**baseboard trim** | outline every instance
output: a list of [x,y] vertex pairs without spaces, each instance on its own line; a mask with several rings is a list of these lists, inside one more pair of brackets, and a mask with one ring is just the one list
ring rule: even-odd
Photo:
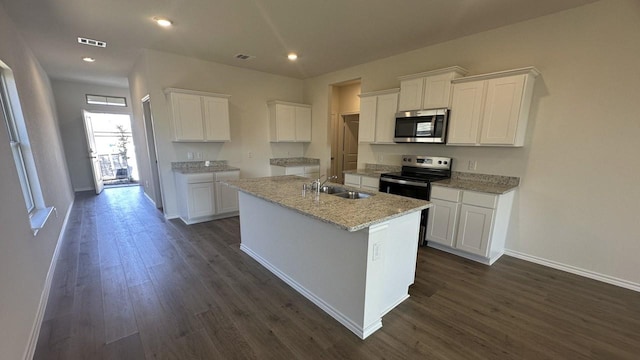
[[72,201],[66,212],[57,242],[49,269],[45,281],[44,288],[42,292],[38,309],[36,314],[36,318],[31,331],[31,335],[24,356],[24,360],[29,360],[33,359],[35,352],[45,312],[52,283],[63,238],[67,227],[70,214],[74,204],[75,200]]
[[241,244],[240,249],[266,268],[283,281],[309,300],[319,307],[336,320],[363,340],[364,339],[382,327],[382,323],[381,318],[364,328],[360,326],[355,322],[337,310],[293,279],[281,271],[259,255],[243,244]]
[[640,292],[640,284],[599,273],[569,265],[564,264],[550,260],[526,254],[521,252],[510,250],[505,250],[504,254],[510,256],[523,260],[549,267],[602,282],[621,287],[638,292]]
[[93,190],[94,192],[95,188],[93,187],[86,187],[84,188],[74,188],[73,191],[76,192],[80,192]]
[[153,206],[157,208],[155,201],[143,190],[143,193],[146,198],[150,201]]

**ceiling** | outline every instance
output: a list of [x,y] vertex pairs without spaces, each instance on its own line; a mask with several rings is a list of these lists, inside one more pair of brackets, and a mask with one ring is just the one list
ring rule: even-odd
[[[174,53],[219,63],[302,79],[315,76],[415,49],[590,3],[595,0],[312,0],[0,0],[28,44],[51,78],[127,87],[127,77],[141,49],[145,48]],[[108,42],[107,48],[96,48],[78,44],[77,36]],[[167,29],[157,26],[152,20],[156,15],[173,19],[174,27]],[[297,62],[289,62],[285,56],[292,51],[299,53]],[[256,57],[248,60],[237,60],[234,55],[242,53]],[[85,63],[80,59],[86,55],[98,59],[95,63]]]

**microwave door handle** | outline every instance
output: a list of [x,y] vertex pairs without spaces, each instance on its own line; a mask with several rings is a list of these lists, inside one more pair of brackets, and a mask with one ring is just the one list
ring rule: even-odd
[[421,187],[429,187],[429,183],[416,182],[412,181],[395,179],[387,178],[381,178],[381,181],[400,184],[405,185],[409,185]]

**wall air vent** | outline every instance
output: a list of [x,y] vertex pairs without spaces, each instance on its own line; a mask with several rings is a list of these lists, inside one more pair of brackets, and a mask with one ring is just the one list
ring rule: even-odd
[[106,42],[97,40],[90,39],[86,38],[78,37],[78,43],[82,44],[87,45],[104,48],[107,46]]
[[255,58],[255,56],[248,55],[244,54],[238,54],[234,56],[236,57],[234,58],[242,60],[247,60]]

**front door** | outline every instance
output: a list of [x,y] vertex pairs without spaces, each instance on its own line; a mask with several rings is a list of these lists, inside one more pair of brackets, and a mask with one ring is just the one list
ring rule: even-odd
[[100,194],[104,188],[99,159],[95,141],[91,119],[91,114],[83,109],[83,115],[85,128],[85,132],[87,140],[88,152],[88,156],[91,162],[91,166],[94,182],[96,194]]

